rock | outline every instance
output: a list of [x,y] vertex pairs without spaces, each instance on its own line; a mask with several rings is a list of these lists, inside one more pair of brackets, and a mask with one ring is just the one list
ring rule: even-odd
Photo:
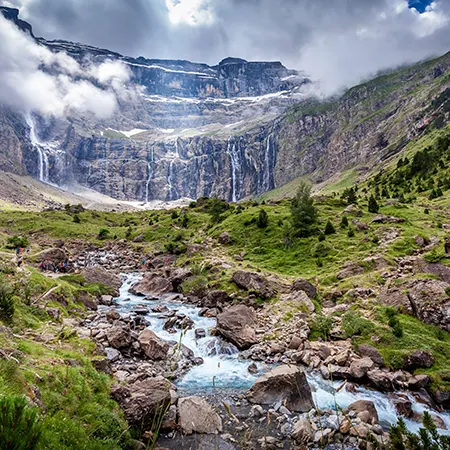
[[373,402],[368,400],[358,400],[348,406],[347,411],[353,411],[356,413],[357,417],[361,419],[365,423],[374,425],[379,423],[378,414]]
[[114,326],[106,330],[106,336],[110,346],[116,349],[121,349],[126,348],[130,346],[132,341],[131,342],[130,330],[122,326]]
[[235,345],[240,349],[245,349],[256,343],[257,341],[255,329],[255,314],[253,310],[241,304],[230,306],[217,316],[217,329],[219,333]]
[[339,279],[343,279],[347,278],[364,273],[364,269],[358,262],[348,261],[347,261],[340,272],[338,272],[337,277]]
[[295,350],[299,349],[300,345],[301,347],[303,343],[303,340],[297,336],[293,336],[290,341],[288,348],[291,349]]
[[290,411],[303,412],[308,411],[314,407],[310,386],[302,369],[296,366],[288,365],[282,365],[273,369],[256,380],[255,384],[252,387],[247,393],[247,398],[250,402],[265,405],[270,405],[281,401]]
[[418,390],[424,388],[430,384],[431,383],[431,379],[428,375],[424,374],[417,374],[419,375],[415,375],[408,380],[408,385],[409,389],[414,390]]
[[225,232],[221,233],[218,239],[220,244],[224,245],[228,245],[232,243],[232,239],[229,233],[228,232]]
[[158,269],[163,268],[167,266],[173,266],[176,264],[176,260],[177,260],[176,256],[171,254],[166,254],[162,255],[159,255],[152,259],[149,263],[149,267],[151,267],[155,269]]
[[312,299],[316,297],[317,293],[316,287],[311,283],[304,279],[300,278],[296,280],[295,280],[292,286],[291,290],[294,291],[303,291]]
[[51,248],[42,251],[35,255],[36,261],[39,262],[46,261],[46,260],[50,261],[55,265],[59,264],[68,260],[68,256],[65,251],[60,248]]
[[393,381],[389,373],[376,369],[367,372],[367,376],[371,384],[376,388],[382,391],[389,391],[393,389]]
[[222,420],[213,407],[204,399],[199,397],[192,396],[190,397],[180,398],[178,402],[178,408],[179,424],[183,432],[187,434],[197,433],[208,434],[215,434],[222,431]]
[[261,276],[255,273],[243,271],[238,271],[233,274],[233,280],[237,286],[243,289],[248,291],[248,292],[264,299],[272,298],[276,295],[276,291],[272,288],[267,280]]
[[111,361],[107,358],[104,358],[100,359],[96,359],[92,360],[92,362],[96,370],[108,374],[112,374],[111,363]]
[[111,306],[113,302],[113,297],[110,295],[101,295],[100,300],[99,299],[100,304],[107,306]]
[[286,302],[291,302],[295,303],[300,306],[301,310],[306,313],[312,313],[316,310],[314,304],[305,292],[301,290],[297,291],[294,291],[280,296],[280,300]]
[[375,365],[374,363],[370,358],[367,357],[359,359],[354,359],[351,364],[350,367],[350,374],[352,378],[359,379],[364,377],[370,369],[371,370]]
[[420,236],[421,235],[416,235],[414,238],[414,240],[417,246],[419,247],[423,247],[427,245],[427,243],[424,237]]
[[208,293],[207,296],[202,299],[202,306],[209,308],[214,308],[218,306],[220,304],[224,304],[229,303],[231,299],[226,291],[220,290],[216,290]]
[[372,219],[371,222],[374,223],[404,223],[405,221],[405,219],[391,216],[379,215],[378,215]]
[[258,368],[256,364],[256,363],[252,362],[254,363],[251,363],[248,367],[248,372],[252,374],[254,374],[258,373]]
[[107,347],[105,348],[106,358],[111,362],[115,362],[120,359],[122,355],[121,354],[117,349],[111,347]]
[[106,314],[106,319],[111,323],[115,321],[120,319],[120,314],[115,310],[108,310]]
[[293,429],[291,435],[296,442],[300,444],[306,444],[311,441],[312,441],[313,437],[313,432],[310,421],[306,418],[302,418],[294,424]]
[[60,310],[57,308],[52,308],[48,307],[47,309],[46,307],[46,311],[49,316],[56,320],[59,320],[60,316]]
[[139,336],[138,340],[140,344],[142,349],[147,357],[152,360],[161,360],[166,358],[168,351],[170,347],[168,343],[160,339],[152,330],[146,329]]
[[362,216],[363,214],[362,210],[358,208],[355,204],[351,204],[346,207],[343,212],[345,213],[343,214],[350,214],[354,215],[358,217]]
[[446,409],[450,409],[450,392],[446,391],[436,390],[434,393],[434,398],[437,403],[442,406]]
[[406,399],[397,399],[393,401],[394,405],[398,414],[404,417],[409,418],[413,415],[412,404],[412,402]]
[[154,423],[155,418],[168,408],[171,402],[171,394],[170,392],[173,387],[169,381],[159,376],[154,378],[148,378],[143,381],[137,382],[129,387],[129,396],[121,397],[120,401],[114,396],[124,411],[126,418],[130,425],[142,429],[150,429]]
[[378,350],[374,347],[370,345],[363,344],[358,346],[358,353],[363,357],[367,357],[371,359],[377,366],[383,366],[384,362],[382,356]]
[[139,281],[135,283],[130,287],[129,292],[135,295],[146,296],[150,296],[159,295],[173,291],[173,287],[169,280],[158,275],[153,273],[147,275]]
[[417,351],[410,354],[405,358],[404,363],[404,368],[408,370],[414,370],[420,368],[430,368],[434,363],[434,359],[428,352],[422,351]]
[[195,338],[197,339],[201,339],[206,337],[206,331],[204,329],[198,328],[200,329],[195,329]]
[[171,273],[169,279],[174,291],[178,292],[179,290],[180,285],[185,281],[192,276],[192,272],[190,269],[184,268],[176,268],[175,270],[171,271]]
[[86,282],[87,283],[96,283],[101,284],[111,289],[114,296],[118,296],[120,287],[122,283],[119,275],[116,274],[103,268],[95,267],[89,267],[91,268],[86,268],[81,271],[81,274]]
[[78,297],[78,301],[81,303],[87,308],[91,310],[96,311],[98,308],[98,306],[96,298],[91,295],[87,292],[80,292],[79,296]]
[[358,232],[369,230],[370,228],[367,224],[359,220],[355,219],[352,220],[352,226],[353,224]]

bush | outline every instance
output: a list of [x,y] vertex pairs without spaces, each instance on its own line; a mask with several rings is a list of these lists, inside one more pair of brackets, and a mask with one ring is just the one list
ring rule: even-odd
[[351,227],[348,230],[347,235],[350,239],[351,238],[355,236],[355,232],[354,228]]
[[181,288],[183,293],[187,295],[189,294],[194,296],[201,297],[205,295],[207,291],[208,287],[208,278],[204,275],[197,275],[189,278],[181,284]]
[[321,232],[320,232],[318,236],[318,241],[321,242],[325,241],[326,239],[325,234]]
[[37,413],[37,409],[30,407],[27,401],[24,397],[14,396],[8,396],[0,398],[0,409],[1,413],[0,428],[0,448],[3,450],[33,450],[37,448],[41,435],[42,423]]
[[7,243],[6,248],[13,249],[15,249],[19,247],[24,248],[29,246],[29,240],[25,237],[15,235],[7,239]]
[[192,200],[189,204],[189,208],[190,208],[192,209],[197,207],[197,202],[193,201]]
[[98,236],[97,236],[99,240],[104,240],[108,238],[110,234],[110,231],[106,228],[101,228],[99,231]]
[[317,220],[317,210],[314,204],[314,202],[311,196],[311,187],[307,182],[302,181],[299,186],[296,195],[292,200],[291,207],[290,206],[292,223],[295,229],[303,234],[307,234],[309,232],[310,228]]
[[176,219],[179,217],[179,212],[178,214],[177,210],[174,210],[171,214],[171,218],[175,220]]
[[325,227],[324,234],[327,235],[333,234],[335,233],[335,229],[331,221],[329,220],[328,220]]
[[425,212],[423,213],[428,215],[429,213],[429,209],[427,208],[423,211]]
[[316,317],[310,325],[311,332],[310,337],[312,338],[316,338],[320,337],[325,340],[328,340],[329,336],[334,324],[333,318],[327,316],[321,315],[317,315]]
[[340,226],[341,228],[345,228],[348,227],[349,224],[347,216],[343,216],[341,221]]
[[73,222],[78,224],[79,223],[81,222],[80,216],[77,214],[76,213],[73,217]]
[[325,241],[321,241],[323,242],[319,242],[314,245],[311,251],[311,256],[315,258],[328,256],[334,250],[332,246]]
[[13,289],[4,281],[0,280],[0,317],[7,320],[11,319],[14,314],[15,308],[14,302]]
[[258,218],[256,222],[257,227],[261,229],[266,228],[268,225],[269,220],[267,212],[265,210],[261,209],[259,213]]
[[342,327],[347,337],[349,337],[365,335],[372,332],[374,328],[374,326],[372,322],[356,314],[351,312],[347,312],[342,319]]

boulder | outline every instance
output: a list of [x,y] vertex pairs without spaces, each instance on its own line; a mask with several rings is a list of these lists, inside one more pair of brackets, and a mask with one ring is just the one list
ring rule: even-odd
[[313,439],[313,432],[310,420],[306,418],[302,418],[294,424],[293,429],[291,435],[294,440],[299,444],[306,444]]
[[354,359],[351,364],[350,367],[350,374],[352,378],[357,379],[363,378],[367,373],[369,370],[373,369],[375,365],[373,361],[369,358],[367,357],[363,357],[365,358],[358,359]]
[[409,418],[413,415],[412,404],[412,402],[407,399],[403,399],[401,398],[393,401],[393,403],[395,407],[398,414],[404,417]]
[[404,223],[406,219],[397,217],[382,215],[377,215],[377,216],[373,218],[371,222],[374,223]]
[[95,297],[94,297],[87,292],[83,291],[79,293],[78,301],[84,305],[88,309],[96,311],[98,308],[98,303]]
[[128,392],[124,392],[119,396],[116,391],[113,396],[122,408],[126,418],[130,425],[145,430],[150,429],[154,423],[155,419],[163,414],[167,409],[171,402],[171,391],[173,387],[171,383],[161,376],[153,378],[149,378],[143,381],[137,382],[130,386]]
[[250,402],[255,404],[270,405],[280,402],[291,411],[300,412],[305,412],[311,410],[314,406],[310,387],[307,380],[304,372],[300,367],[291,365],[280,365],[258,378],[253,386],[247,393],[247,398]]
[[173,291],[173,287],[171,282],[167,279],[160,276],[152,273],[145,276],[139,281],[135,283],[130,287],[129,292],[135,295],[144,296],[148,296],[159,295]]
[[408,380],[408,385],[409,389],[414,390],[418,390],[424,388],[430,384],[431,383],[431,379],[428,375],[424,374],[417,374],[419,375],[415,375]]
[[304,279],[300,278],[296,280],[295,280],[292,286],[291,290],[294,291],[303,291],[312,299],[316,297],[317,293],[316,287],[311,283]]
[[296,336],[292,336],[288,348],[294,350],[298,350],[301,345],[303,344],[303,340],[300,337]]
[[113,303],[113,299],[112,295],[101,295],[101,296],[99,300],[100,304],[107,306],[111,306]]
[[234,344],[240,349],[245,349],[256,343],[257,341],[255,329],[255,314],[253,310],[243,305],[233,305],[224,310],[222,313],[217,316],[217,331],[224,337]]
[[361,217],[363,214],[362,210],[358,208],[355,204],[350,204],[352,205],[348,205],[344,210],[344,214],[350,214],[354,215],[358,217]]
[[132,342],[129,329],[122,326],[114,326],[106,330],[106,336],[110,346],[116,349],[121,349],[126,348],[130,346]]
[[229,233],[228,232],[225,232],[221,233],[218,239],[220,244],[224,245],[228,245],[232,243],[232,239]]
[[276,291],[271,287],[268,280],[261,276],[255,273],[243,271],[238,271],[233,274],[232,279],[237,286],[263,299],[273,298],[276,294]]
[[361,221],[357,219],[353,219],[352,221],[352,225],[355,226],[356,230],[359,232],[369,230],[370,228],[366,223]]
[[364,268],[357,262],[351,261],[347,261],[344,265],[341,271],[338,272],[337,277],[339,279],[343,279],[347,278],[364,273]]
[[376,388],[381,391],[389,391],[393,390],[393,383],[392,376],[387,372],[378,369],[374,369],[367,372],[367,376],[371,384]]
[[231,299],[230,298],[227,292],[223,290],[216,290],[208,293],[207,296],[202,299],[202,306],[209,308],[214,308],[219,304],[224,304],[229,303]]
[[347,410],[355,412],[358,418],[360,418],[362,422],[374,425],[379,423],[378,413],[373,402],[368,400],[358,400],[348,406]]
[[307,312],[312,313],[315,311],[315,307],[309,296],[303,290],[297,290],[299,291],[294,291],[280,296],[280,300],[286,302],[292,302],[299,306],[303,312]]
[[434,359],[428,352],[422,351],[417,351],[410,354],[405,358],[404,363],[404,368],[408,370],[414,370],[420,368],[430,368],[434,363]]
[[370,345],[363,344],[358,346],[358,353],[363,357],[367,357],[371,359],[377,366],[383,366],[384,362],[382,356],[378,350],[374,347]]
[[51,261],[55,265],[65,261],[68,260],[68,256],[65,251],[60,248],[51,248],[42,251],[38,253],[35,257],[37,262],[41,262],[47,260]]
[[110,288],[111,292],[114,296],[118,296],[120,287],[122,283],[121,282],[120,276],[113,272],[97,267],[89,267],[91,268],[86,268],[81,271],[81,274],[87,283],[98,283]]
[[200,397],[192,396],[190,397],[180,398],[178,401],[178,419],[179,425],[185,434],[199,433],[202,434],[215,434],[222,431],[222,421],[220,417],[213,407],[204,399]]
[[170,347],[168,343],[160,339],[154,332],[149,329],[145,329],[139,336],[138,340],[142,349],[147,357],[152,360],[161,360],[166,358]]
[[162,268],[168,266],[172,266],[176,264],[177,259],[175,255],[167,254],[165,255],[159,255],[154,258],[150,261],[148,265],[153,268],[157,269]]
[[184,268],[177,268],[171,272],[169,280],[171,284],[174,291],[177,292],[179,291],[179,288],[182,283],[192,276],[192,272],[190,269]]

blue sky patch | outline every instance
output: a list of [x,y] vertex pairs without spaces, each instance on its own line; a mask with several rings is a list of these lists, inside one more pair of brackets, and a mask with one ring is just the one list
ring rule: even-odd
[[423,13],[425,12],[427,7],[434,1],[432,0],[409,0],[408,3],[409,8],[415,8],[419,13]]

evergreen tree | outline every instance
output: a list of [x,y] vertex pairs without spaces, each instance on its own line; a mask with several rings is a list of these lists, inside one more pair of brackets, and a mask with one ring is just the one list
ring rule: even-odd
[[256,222],[257,227],[262,229],[267,227],[268,226],[268,222],[269,220],[267,212],[263,209],[261,209],[259,213],[258,218]]
[[340,225],[342,227],[340,228],[344,228],[348,227],[349,224],[347,216],[344,215],[342,218]]
[[379,206],[374,196],[372,195],[371,195],[368,202],[368,211],[371,213],[378,213],[379,209]]
[[341,198],[347,202],[348,205],[353,204],[357,202],[357,197],[356,192],[357,192],[356,188],[352,187],[344,190],[341,196]]
[[331,221],[329,219],[325,227],[324,234],[327,235],[333,234],[335,233],[335,229]]
[[314,202],[311,196],[311,187],[307,182],[302,181],[299,186],[296,195],[292,200],[291,207],[290,206],[292,223],[293,227],[302,234],[305,234],[309,232],[310,228],[317,220],[317,210],[314,204]]

